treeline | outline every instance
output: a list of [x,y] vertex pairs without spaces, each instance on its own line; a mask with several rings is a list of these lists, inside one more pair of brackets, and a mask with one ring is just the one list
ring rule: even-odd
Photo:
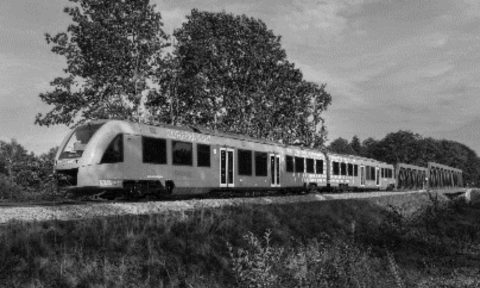
[[377,140],[369,137],[362,142],[355,135],[350,142],[342,138],[338,138],[331,142],[327,149],[332,152],[343,154],[357,155],[370,158],[389,163],[404,163],[426,167],[428,162],[435,162],[463,170],[463,175],[464,183],[477,188],[480,183],[480,159],[474,151],[464,144],[449,140],[439,140],[428,137],[424,137],[416,133],[401,130],[397,132],[387,134],[383,139]]
[[8,199],[11,200],[23,200],[35,198],[41,195],[49,194],[53,194],[54,190],[53,175],[53,170],[54,160],[57,148],[51,148],[49,151],[38,156],[31,152],[30,153],[20,144],[16,140],[12,139],[10,143],[4,141],[0,141],[0,200]]

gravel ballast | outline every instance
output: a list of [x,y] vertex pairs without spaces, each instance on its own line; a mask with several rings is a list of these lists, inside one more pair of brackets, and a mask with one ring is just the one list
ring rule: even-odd
[[175,201],[162,201],[123,203],[108,202],[100,203],[93,203],[86,205],[33,206],[15,207],[0,207],[0,223],[3,224],[13,221],[37,221],[60,220],[71,220],[101,217],[129,215],[136,215],[159,214],[170,212],[190,211],[195,209],[214,208],[229,206],[248,205],[268,205],[332,200],[345,199],[359,199],[401,195],[418,193],[425,194],[427,193],[424,191],[392,192],[387,192],[344,193],[340,194],[314,193],[306,195],[283,196],[248,198],[214,199],[191,200]]

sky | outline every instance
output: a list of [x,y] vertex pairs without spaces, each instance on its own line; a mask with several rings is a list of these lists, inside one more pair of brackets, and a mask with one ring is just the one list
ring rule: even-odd
[[[326,91],[332,95],[332,103],[323,115],[330,141],[340,137],[350,141],[355,134],[362,141],[369,137],[380,139],[389,133],[406,130],[428,137],[458,141],[465,144],[480,154],[480,10],[480,0],[426,0],[418,1],[396,0],[298,0],[294,1],[276,0],[217,1],[213,0],[150,0],[162,15],[165,32],[170,34],[184,22],[193,8],[203,11],[224,11],[238,15],[242,14],[262,20],[277,35],[282,36],[282,46],[286,51],[288,60],[301,70],[306,80],[326,85]],[[41,102],[39,94],[52,90],[49,84],[55,77],[62,76],[66,59],[53,53],[43,34],[64,32],[71,20],[63,11],[64,6],[73,6],[66,0],[3,0],[0,4],[0,140],[7,141],[14,138],[29,151],[40,154],[61,143],[69,128],[63,125],[47,127],[34,125],[36,113],[46,113],[54,107]]]

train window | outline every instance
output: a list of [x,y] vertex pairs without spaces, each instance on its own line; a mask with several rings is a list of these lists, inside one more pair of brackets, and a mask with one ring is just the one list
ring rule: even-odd
[[123,136],[124,135],[120,134],[114,138],[105,151],[104,155],[103,155],[100,163],[116,163],[123,162]]
[[340,163],[341,167],[341,175],[347,175],[347,169],[346,169],[347,167],[346,163],[342,163],[344,162]]
[[200,167],[210,167],[211,165],[211,152],[210,145],[201,144],[197,144],[197,166]]
[[384,178],[385,178],[385,169],[383,168],[381,168],[381,177]]
[[332,162],[333,166],[333,175],[340,175],[340,167],[339,162]]
[[252,151],[246,150],[240,150],[239,148],[238,153],[238,170],[239,175],[243,175],[250,176],[252,175]]
[[192,143],[177,141],[172,141],[172,163],[175,165],[184,165],[191,166],[192,164]]
[[286,172],[294,172],[294,164],[293,157],[291,156],[286,156]]
[[371,171],[370,166],[366,166],[365,168],[366,170],[365,169],[366,173],[366,180],[371,180]]
[[323,160],[316,160],[316,173],[319,174],[323,174]]
[[62,152],[59,157],[59,159],[70,158],[78,158],[82,156],[84,150],[85,150],[86,146],[92,137],[96,132],[104,123],[98,124],[88,123],[77,127],[65,145]]
[[255,152],[255,176],[267,176],[268,174],[267,154],[268,153],[260,152]]
[[307,158],[306,161],[306,165],[307,173],[312,173],[316,172],[314,170],[314,160],[309,158]]
[[295,172],[298,173],[304,173],[304,158],[302,157],[295,157]]
[[353,165],[352,163],[348,163],[348,176],[353,176]]
[[358,165],[355,164],[354,167],[354,176],[358,176]]
[[375,180],[376,179],[375,174],[375,167],[371,167],[371,180]]
[[142,137],[142,141],[143,161],[144,163],[163,164],[167,164],[167,155],[166,140],[162,139],[146,137]]

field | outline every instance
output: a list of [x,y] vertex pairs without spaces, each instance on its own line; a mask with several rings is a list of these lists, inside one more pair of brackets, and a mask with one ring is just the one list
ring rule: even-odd
[[0,286],[5,287],[480,287],[480,218],[480,202],[468,204],[461,200],[449,201],[437,194],[416,193],[388,197],[258,206],[252,205],[167,213],[162,215],[126,216],[69,221],[27,222],[9,223],[0,227]]

